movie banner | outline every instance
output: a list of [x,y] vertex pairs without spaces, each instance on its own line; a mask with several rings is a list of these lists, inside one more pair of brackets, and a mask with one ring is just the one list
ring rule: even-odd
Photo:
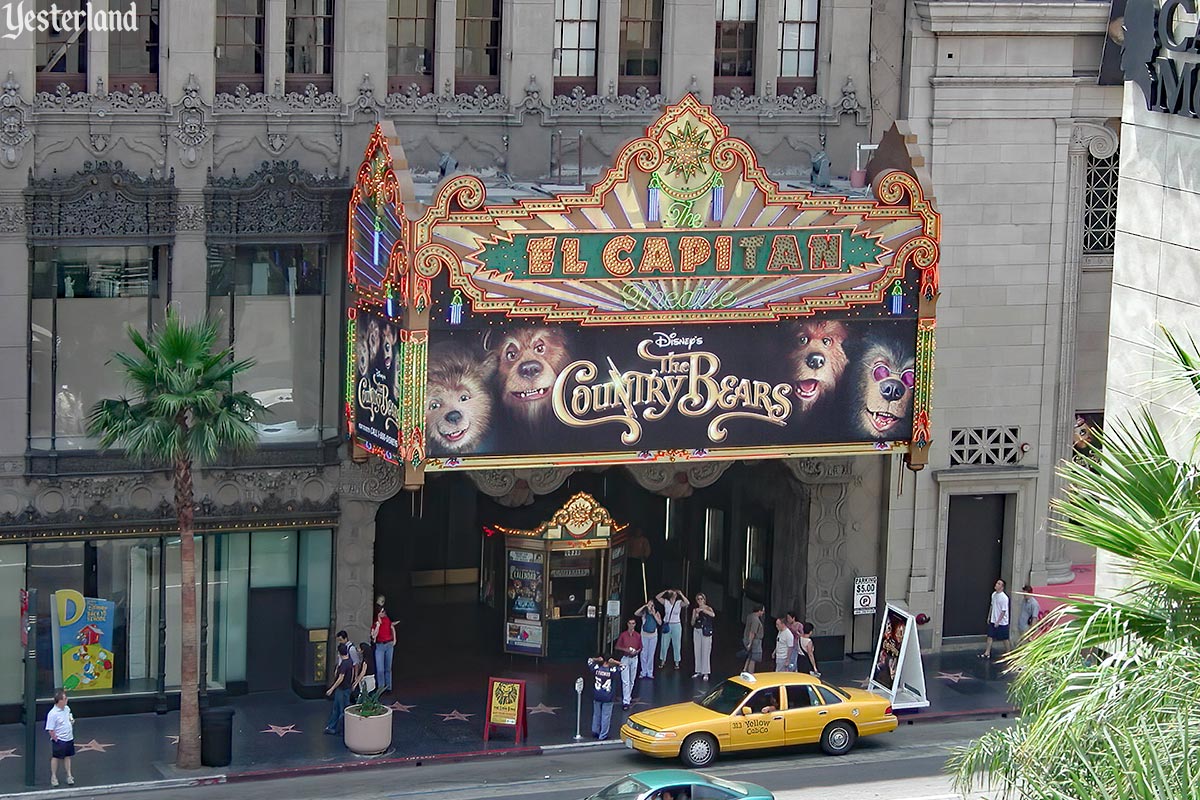
[[353,436],[365,449],[393,462],[398,461],[398,420],[399,372],[397,365],[399,354],[399,339],[397,327],[387,319],[360,308],[355,316],[353,361],[354,365],[351,406],[353,417]]
[[85,598],[80,592],[73,590],[60,590],[51,594],[52,612],[52,642],[55,655],[54,668],[55,684],[70,692],[112,689],[114,664],[113,645],[115,605],[112,601],[96,598]]
[[917,322],[913,314],[896,315],[874,307],[763,324],[674,324],[603,327],[511,320],[501,315],[466,316],[460,325],[430,330],[425,421],[428,456],[446,459],[465,456],[596,453],[779,447],[798,444],[859,443],[885,448],[912,438]]
[[512,549],[507,552],[507,571],[505,652],[541,656],[545,651],[543,634],[544,620],[544,596],[545,552]]
[[910,618],[892,607],[887,606],[883,625],[875,653],[874,667],[871,681],[889,692],[894,693],[899,689],[896,679],[900,668],[900,660]]

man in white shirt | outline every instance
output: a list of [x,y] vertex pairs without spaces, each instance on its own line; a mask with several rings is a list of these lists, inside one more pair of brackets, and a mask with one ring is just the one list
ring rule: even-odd
[[984,659],[990,659],[994,640],[1008,642],[1010,637],[1009,628],[1010,619],[1009,614],[1010,605],[1008,596],[1004,592],[1006,582],[1002,579],[998,579],[994,585],[994,591],[991,598],[988,620],[988,630],[985,651],[978,656]]
[[55,692],[55,703],[48,713],[45,729],[49,732],[52,753],[51,764],[51,786],[56,788],[59,784],[57,775],[59,761],[64,762],[68,785],[74,785],[71,763],[71,758],[75,753],[73,727],[74,720],[68,705],[66,692],[60,689]]
[[790,664],[790,652],[795,643],[795,636],[783,618],[776,618],[777,636],[774,652],[775,662],[775,671],[779,672],[788,671]]

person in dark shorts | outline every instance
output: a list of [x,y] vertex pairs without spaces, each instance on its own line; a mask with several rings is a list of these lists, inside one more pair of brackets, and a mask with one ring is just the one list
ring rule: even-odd
[[75,781],[72,772],[71,759],[75,754],[73,725],[74,719],[67,702],[67,696],[64,690],[60,689],[55,692],[54,698],[55,702],[48,714],[45,728],[50,737],[52,758],[50,767],[51,773],[50,785],[56,788],[59,784],[57,775],[59,762],[64,763],[67,785],[74,785]]

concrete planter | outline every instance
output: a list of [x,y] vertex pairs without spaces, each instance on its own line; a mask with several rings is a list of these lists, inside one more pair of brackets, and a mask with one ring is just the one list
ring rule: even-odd
[[385,713],[380,715],[364,717],[357,714],[360,706],[356,704],[348,707],[344,713],[344,740],[346,745],[352,752],[362,755],[377,755],[385,752],[390,748],[392,740],[392,722],[393,710],[385,707]]

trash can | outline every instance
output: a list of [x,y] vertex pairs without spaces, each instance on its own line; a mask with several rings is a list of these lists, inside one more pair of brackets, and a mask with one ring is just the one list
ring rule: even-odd
[[201,762],[204,767],[224,767],[230,765],[232,758],[232,719],[234,715],[234,709],[221,707],[204,709],[200,712],[201,736]]

